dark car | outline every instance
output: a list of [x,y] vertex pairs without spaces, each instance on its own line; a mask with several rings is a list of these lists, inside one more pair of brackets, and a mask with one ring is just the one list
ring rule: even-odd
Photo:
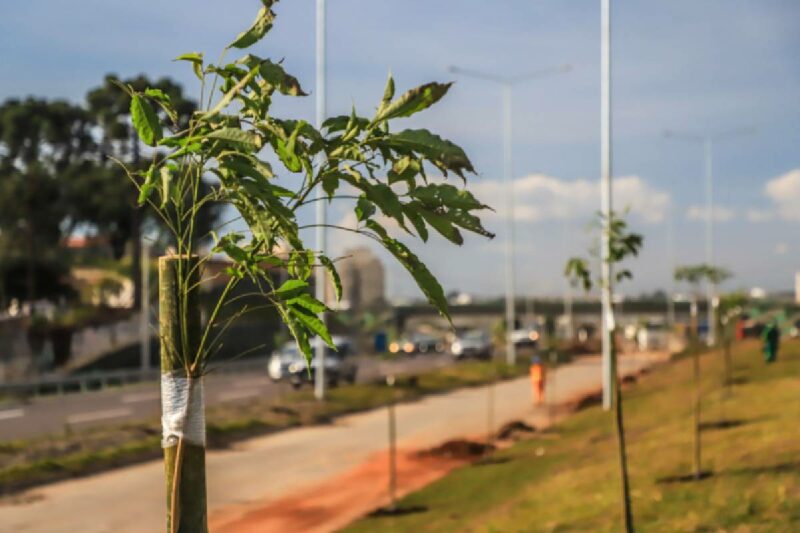
[[468,330],[457,334],[450,346],[451,354],[457,359],[472,357],[487,359],[491,358],[493,349],[491,337],[487,332],[480,330]]
[[[319,365],[316,355],[313,356],[309,366],[294,342],[289,342],[273,353],[268,366],[268,374],[273,381],[287,381],[297,388],[306,383],[313,383],[315,379],[315,374]],[[325,350],[325,380],[328,385],[335,386],[341,382],[354,383],[357,375],[357,364],[353,357],[351,343],[348,338],[334,336],[333,341],[337,348],[335,351],[326,345]],[[314,338],[311,342],[314,353],[319,342],[323,342],[318,338]]]

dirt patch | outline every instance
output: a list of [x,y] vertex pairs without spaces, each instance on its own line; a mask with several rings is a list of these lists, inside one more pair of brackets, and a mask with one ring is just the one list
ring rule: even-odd
[[496,447],[490,444],[462,439],[454,439],[432,448],[418,452],[417,456],[421,458],[432,457],[437,457],[467,461],[473,459],[479,458],[494,450]]
[[[247,533],[294,532],[313,533],[334,531],[371,512],[377,512],[389,516],[386,510],[389,503],[388,486],[388,454],[384,452],[374,456],[365,463],[328,481],[302,489],[295,493],[279,499],[240,506],[232,506],[213,514],[210,519],[210,530],[216,533]],[[397,457],[397,498],[419,489],[442,477],[455,468],[472,461],[476,448],[468,445],[446,443],[441,448],[460,453],[454,455],[399,451]],[[406,509],[398,507],[395,512],[424,512],[425,509]]]
[[602,400],[602,391],[594,392],[585,395],[576,400],[574,404],[574,410],[579,411],[600,404]]
[[512,421],[502,426],[498,431],[496,435],[497,439],[502,440],[519,440],[528,436],[536,432],[536,428],[527,424],[523,421],[515,420],[517,421]]

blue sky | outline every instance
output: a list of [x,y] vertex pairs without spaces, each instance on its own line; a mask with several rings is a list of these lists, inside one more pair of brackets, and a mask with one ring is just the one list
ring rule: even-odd
[[[668,286],[670,267],[665,237],[666,221],[673,220],[678,264],[703,261],[703,164],[701,147],[663,139],[664,128],[703,133],[754,125],[757,134],[719,144],[715,150],[718,262],[736,273],[729,288],[759,285],[773,290],[791,288],[800,257],[796,236],[800,217],[800,35],[796,30],[800,6],[795,0],[675,0],[659,3],[614,0],[614,174],[620,178],[619,204],[630,206],[632,226],[646,235],[645,252],[633,266],[637,279],[622,290],[631,294]],[[560,273],[565,257],[585,249],[587,214],[600,202],[594,191],[599,173],[599,0],[403,1],[329,0],[329,107],[332,114],[347,112],[351,104],[368,113],[380,96],[387,71],[391,69],[400,88],[455,77],[446,71],[449,64],[510,74],[568,62],[575,68],[568,74],[520,86],[514,90],[514,163],[518,209],[518,284],[522,293],[556,295],[564,289]],[[0,54],[6,74],[0,79],[0,99],[31,94],[79,100],[110,71],[125,76],[145,72],[152,76],[170,75],[196,91],[191,72],[170,59],[185,51],[204,51],[211,58],[250,22],[260,3],[255,0],[217,2],[84,0],[77,2],[32,0],[0,4]],[[409,121],[411,125],[429,128],[463,145],[480,173],[472,182],[485,200],[500,208],[500,96],[497,86],[462,78],[439,106]],[[461,249],[448,249],[440,242],[414,247],[448,288],[486,295],[502,292],[503,211],[486,221],[499,235],[492,243],[471,237]],[[277,6],[278,20],[274,30],[258,47],[258,54],[283,59],[309,90],[314,88],[314,0],[284,0]],[[280,100],[275,113],[313,118],[314,99]],[[396,295],[415,295],[412,282],[395,267],[390,267],[390,291]],[[332,234],[333,247],[342,250],[355,242]],[[341,220],[345,213],[335,209],[330,218]]]

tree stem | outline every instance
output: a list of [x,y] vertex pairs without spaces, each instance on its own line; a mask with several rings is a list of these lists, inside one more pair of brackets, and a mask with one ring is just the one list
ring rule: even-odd
[[632,508],[630,496],[629,476],[628,471],[626,445],[623,410],[623,400],[619,376],[617,370],[617,353],[615,344],[612,333],[611,352],[612,367],[615,385],[615,399],[613,397],[615,417],[615,427],[617,436],[620,468],[622,495],[623,512],[625,529],[626,533],[632,533],[635,531],[634,526]]
[[[169,374],[182,373],[189,381],[202,379],[202,370],[189,365],[199,345],[201,336],[200,308],[197,288],[181,295],[181,287],[196,286],[193,279],[181,280],[181,274],[189,273],[190,277],[199,277],[199,269],[191,268],[198,258],[182,256],[168,256],[159,258],[159,294],[162,380]],[[167,531],[183,533],[207,533],[206,475],[205,470],[205,447],[201,444],[189,442],[181,437],[176,444],[166,445],[164,451],[167,503]],[[187,398],[186,405],[191,405],[191,398]],[[192,384],[187,388],[191,395]],[[182,337],[189,341],[183,344]],[[186,306],[181,305],[185,298]]]

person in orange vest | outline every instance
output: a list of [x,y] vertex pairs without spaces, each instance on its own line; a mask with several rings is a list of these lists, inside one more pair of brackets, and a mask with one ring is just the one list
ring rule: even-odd
[[539,356],[535,356],[531,359],[530,370],[530,377],[534,402],[537,405],[544,403],[545,379],[545,368]]

